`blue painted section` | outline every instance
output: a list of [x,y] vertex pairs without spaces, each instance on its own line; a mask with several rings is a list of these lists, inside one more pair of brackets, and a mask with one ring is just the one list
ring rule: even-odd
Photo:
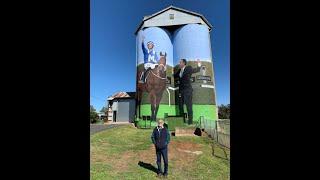
[[192,60],[199,59],[202,61],[210,61],[211,63],[211,50],[210,37],[208,29],[206,26],[197,24],[189,24],[184,26],[183,26],[175,31],[173,37],[173,44],[174,63],[175,65],[179,63],[179,60],[183,58],[187,60]]
[[150,27],[145,29],[142,31],[141,29],[138,33],[136,39],[137,60],[137,65],[143,63],[144,63],[144,55],[142,47],[142,37],[144,34],[145,38],[144,42],[146,49],[147,47],[147,43],[151,40],[154,44],[154,49],[157,55],[156,55],[159,59],[160,57],[160,52],[166,52],[167,54],[167,64],[171,66],[173,65],[173,48],[171,40],[171,36],[169,32],[164,29],[157,27]]

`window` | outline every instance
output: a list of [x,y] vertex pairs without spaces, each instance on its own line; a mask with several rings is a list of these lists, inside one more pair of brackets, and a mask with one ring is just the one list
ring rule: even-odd
[[172,19],[174,19],[174,14],[169,14],[169,18]]

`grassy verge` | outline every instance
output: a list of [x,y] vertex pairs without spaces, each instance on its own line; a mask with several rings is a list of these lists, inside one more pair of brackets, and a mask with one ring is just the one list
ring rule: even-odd
[[[156,159],[154,147],[151,142],[150,136],[152,129],[137,129],[131,126],[122,126],[104,131],[91,135],[90,139],[91,143],[90,148],[90,175],[92,180],[117,179],[157,179],[155,174],[150,167],[156,167]],[[171,141],[169,145],[169,174],[168,179],[215,179],[220,180],[229,179],[229,161],[225,159],[212,156],[212,141],[206,137],[171,137]],[[215,145],[215,155],[222,157],[224,156],[224,152]],[[201,154],[196,154],[191,152],[201,152]],[[144,167],[140,165],[144,163]]]

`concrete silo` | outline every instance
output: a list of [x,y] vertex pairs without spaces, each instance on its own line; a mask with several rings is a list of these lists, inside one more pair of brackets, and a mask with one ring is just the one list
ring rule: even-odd
[[[193,109],[193,113],[194,121],[198,121],[200,116],[202,116],[207,119],[217,119],[217,112],[214,83],[214,73],[213,69],[210,38],[209,29],[205,25],[197,24],[188,24],[181,27],[174,31],[173,41],[174,57],[174,65],[177,70],[180,59],[187,59],[187,64],[195,68],[197,67],[197,59],[201,64],[200,70],[192,75],[192,83],[191,83],[193,91],[192,96]],[[184,107],[184,112],[186,112],[186,107]]]
[[[138,101],[136,111],[137,109],[137,119],[142,119],[143,117],[152,118],[151,107],[152,103],[150,99],[150,93],[145,86],[148,86],[147,82],[143,83],[139,83],[139,80],[142,79],[143,74],[148,67],[145,66],[151,59],[146,59],[146,55],[152,51],[154,51],[154,56],[151,57],[158,62],[161,57],[161,55],[165,54],[166,63],[165,68],[166,80],[163,80],[165,88],[164,91],[154,95],[161,96],[159,107],[157,111],[157,118],[163,118],[165,113],[172,115],[176,115],[175,112],[175,107],[173,106],[175,98],[173,94],[169,92],[167,88],[173,85],[173,80],[172,76],[173,70],[173,49],[171,39],[171,35],[168,31],[163,28],[157,27],[149,27],[142,30],[139,30],[136,37],[137,61],[137,93]],[[147,80],[153,78],[157,81],[162,81],[162,79],[158,77],[157,73],[152,73],[150,70],[150,74],[145,74]],[[148,43],[151,43],[153,45],[152,49],[148,49]],[[159,88],[156,85],[155,88]]]
[[[185,59],[189,62],[186,64],[195,68],[198,65],[197,60],[202,64],[197,68],[199,71],[192,74],[191,81],[193,91],[192,95],[193,103],[193,119],[196,123],[202,115],[205,119],[214,120],[218,119],[217,114],[214,75],[212,60],[210,37],[209,33],[212,27],[210,23],[200,14],[171,6],[149,16],[145,16],[142,22],[136,31],[136,49],[137,79],[137,85],[136,89],[137,93],[136,121],[138,122],[143,119],[157,120],[155,118],[162,118],[168,115],[177,117],[186,115],[186,108],[181,108],[179,94],[179,80],[173,78],[173,74],[179,69],[177,65],[181,59]],[[154,81],[162,81],[162,85],[154,88],[157,89],[162,88],[161,97],[157,111],[156,117],[154,117],[154,110],[151,106],[156,102],[149,97],[151,93],[146,90],[147,82],[140,82],[142,72],[151,65],[146,66],[147,62],[160,59],[164,56],[166,60],[165,73],[163,77],[158,74],[158,80],[156,70],[146,76],[148,80],[154,77]],[[152,44],[152,48],[148,49],[148,43]],[[149,124],[155,125],[155,121]]]

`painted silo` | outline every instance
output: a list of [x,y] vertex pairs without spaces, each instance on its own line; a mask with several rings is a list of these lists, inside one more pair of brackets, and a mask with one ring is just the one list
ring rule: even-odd
[[[156,113],[156,118],[163,118],[165,113],[167,113],[170,115],[176,115],[175,106],[175,97],[174,93],[172,93],[166,88],[174,86],[173,76],[173,48],[171,38],[171,34],[166,30],[162,28],[158,27],[149,27],[144,29],[137,32],[136,39],[136,53],[137,75],[137,86],[136,90],[137,94],[136,119],[141,120],[143,116],[152,118],[152,109],[151,105],[159,103],[158,109]],[[154,71],[149,71],[148,75],[146,75],[147,79],[147,82],[138,82],[141,78],[141,74],[150,66],[149,62],[155,62],[159,63],[160,59],[165,55],[165,59],[166,61],[164,75],[160,72]],[[149,49],[148,44],[149,43],[153,44],[153,47]],[[164,91],[157,91],[162,88]],[[158,98],[154,98],[155,96]],[[160,102],[153,102],[156,101]]]
[[[213,69],[211,48],[210,37],[209,31],[207,26],[199,24],[188,24],[184,25],[176,30],[173,35],[173,55],[174,70],[177,71],[180,59],[187,59],[187,65],[193,66],[191,67],[199,70],[191,75],[191,83],[193,91],[192,95],[193,119],[194,122],[199,120],[201,115],[206,119],[217,120],[218,116],[216,104],[215,91],[214,73]],[[175,99],[178,100],[179,93],[177,90]],[[200,68],[196,68],[198,67],[197,59],[201,64]],[[186,107],[183,107],[185,114],[186,112]],[[175,86],[180,83],[176,81]]]

